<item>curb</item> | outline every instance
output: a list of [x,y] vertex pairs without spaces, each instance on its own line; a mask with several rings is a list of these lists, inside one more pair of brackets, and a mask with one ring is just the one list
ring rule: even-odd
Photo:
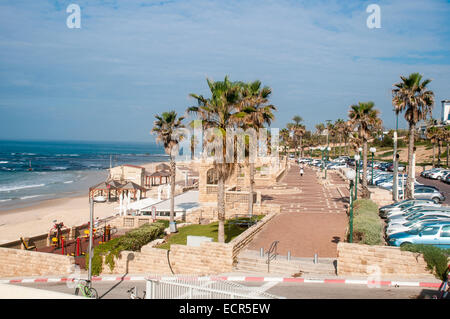
[[[184,278],[187,280],[212,281],[254,282],[273,282],[296,283],[334,284],[342,284],[365,285],[372,287],[382,286],[395,287],[405,286],[416,287],[439,288],[442,283],[432,282],[419,282],[397,281],[375,281],[365,280],[343,279],[311,279],[288,277],[257,277],[235,276],[208,276],[204,277],[188,276],[183,277],[165,276],[119,276],[117,277],[111,276],[105,277],[93,277],[92,281],[96,282],[101,281],[144,281],[149,278],[164,280],[175,280],[178,278]],[[74,278],[70,277],[61,277],[59,278],[34,278],[12,279],[0,280],[0,283],[6,284],[25,283],[52,283],[74,281]]]

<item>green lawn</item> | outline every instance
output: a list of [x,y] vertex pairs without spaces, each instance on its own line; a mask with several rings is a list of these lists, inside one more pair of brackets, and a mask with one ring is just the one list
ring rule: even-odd
[[[186,245],[188,235],[197,236],[201,236],[212,237],[213,241],[217,242],[218,232],[218,222],[216,222],[206,225],[191,225],[182,227],[178,229],[178,233],[170,235],[166,238],[166,242],[160,245],[156,246],[156,248],[166,249],[170,249],[170,244],[177,244]],[[226,221],[225,226],[225,242],[229,242],[243,232],[249,228],[245,225],[238,225],[233,223],[232,221],[236,221],[236,219]],[[265,216],[254,216],[255,219],[260,220]],[[243,218],[238,219],[243,221]]]

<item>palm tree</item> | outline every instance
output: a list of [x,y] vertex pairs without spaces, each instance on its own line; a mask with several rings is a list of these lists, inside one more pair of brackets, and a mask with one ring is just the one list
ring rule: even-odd
[[169,156],[170,160],[170,185],[171,189],[170,196],[170,232],[176,232],[174,221],[174,199],[176,175],[176,166],[175,157],[178,152],[178,145],[180,141],[176,136],[176,131],[184,126],[182,123],[184,117],[178,117],[176,111],[171,111],[169,112],[164,112],[160,115],[155,115],[156,120],[153,127],[152,132],[157,134],[157,141],[162,143],[166,152]]
[[359,102],[358,105],[353,105],[350,107],[349,116],[351,122],[353,126],[358,129],[358,136],[362,139],[363,149],[363,171],[362,178],[363,198],[369,198],[369,192],[367,186],[367,148],[368,140],[371,136],[371,132],[381,127],[381,120],[378,116],[380,111],[374,109],[374,102]]
[[290,143],[290,137],[289,130],[286,128],[284,128],[280,130],[279,135],[281,139],[281,145],[284,146],[285,154],[285,167],[287,167],[288,152]]
[[[212,128],[217,132],[216,139],[220,137],[222,144],[222,150],[223,154],[215,154],[215,158],[213,162],[213,167],[217,175],[218,183],[217,199],[219,224],[218,229],[218,242],[225,243],[225,234],[224,230],[225,216],[225,181],[233,174],[235,167],[235,162],[228,163],[225,159],[227,146],[226,129],[231,127],[235,127],[242,117],[242,113],[239,109],[239,103],[241,100],[241,84],[237,82],[231,82],[227,75],[223,81],[214,81],[207,79],[208,86],[211,94],[211,98],[206,98],[201,95],[193,94],[189,95],[197,100],[198,106],[193,106],[188,108],[188,112],[197,114],[202,120],[204,128]],[[218,157],[224,159],[218,161]]]
[[342,119],[337,119],[334,125],[336,129],[336,135],[338,136],[339,142],[339,156],[343,155],[342,154],[342,139],[344,135],[345,131],[345,121]]
[[[251,83],[243,84],[241,88],[242,92],[242,99],[240,105],[240,111],[245,113],[242,119],[243,129],[252,128],[257,132],[266,125],[270,125],[275,118],[272,112],[276,110],[275,106],[268,104],[268,100],[272,91],[270,87],[261,87],[261,82],[257,80]],[[255,169],[254,162],[251,158],[249,161],[249,172],[248,176],[249,180],[249,208],[248,212],[251,217],[253,213],[253,200],[254,178],[254,173]]]
[[400,76],[401,82],[394,84],[394,89],[392,90],[393,96],[392,102],[397,112],[401,112],[405,109],[405,118],[409,125],[408,162],[408,174],[406,194],[407,198],[413,198],[414,177],[413,167],[415,166],[413,162],[414,144],[414,133],[416,125],[420,120],[426,120],[428,114],[430,114],[434,105],[434,93],[426,87],[431,82],[430,78],[422,81],[422,76],[418,73],[412,73],[408,77]]
[[306,127],[300,123],[304,120],[303,119],[301,116],[297,115],[292,118],[292,119],[294,122],[291,126],[294,132],[294,137],[299,137],[300,157],[303,157],[303,137],[306,132]]

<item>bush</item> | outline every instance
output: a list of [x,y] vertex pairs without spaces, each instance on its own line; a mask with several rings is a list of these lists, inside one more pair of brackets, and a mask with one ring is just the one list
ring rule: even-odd
[[[132,230],[123,236],[113,239],[94,248],[94,252],[92,258],[92,275],[98,275],[102,272],[103,264],[103,257],[106,264],[110,267],[111,271],[115,268],[115,259],[119,256],[120,252],[126,250],[133,251],[137,251],[141,249],[141,247],[164,234],[165,224],[158,222],[150,224],[146,224],[136,229]],[[87,265],[90,257],[87,254],[86,257]]]
[[382,234],[383,230],[381,220],[378,214],[378,207],[373,201],[365,199],[361,199],[355,201],[353,205],[353,211],[354,215],[353,220],[353,242],[358,242],[362,244],[374,245],[378,245],[383,244],[383,238]]
[[441,249],[437,247],[430,245],[408,244],[401,246],[401,250],[424,254],[423,255],[424,259],[427,264],[427,268],[432,271],[435,276],[441,280],[446,280],[446,271],[448,267],[448,259],[450,255],[450,249]]

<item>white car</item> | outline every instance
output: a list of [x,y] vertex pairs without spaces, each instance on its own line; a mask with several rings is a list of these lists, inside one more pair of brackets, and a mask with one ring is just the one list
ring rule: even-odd
[[388,221],[388,228],[393,226],[395,224],[402,224],[407,222],[413,219],[418,218],[423,216],[450,217],[450,210],[443,207],[439,208],[431,208],[426,210],[418,211],[408,215],[409,216],[397,216],[393,218]]
[[401,232],[405,232],[411,229],[420,227],[425,223],[435,221],[450,221],[450,216],[448,217],[439,217],[435,216],[431,215],[433,216],[424,216],[418,219],[406,222],[407,223],[399,224],[395,224],[391,225],[387,228],[386,233],[387,236],[391,236],[393,234]]
[[436,171],[428,175],[432,179],[436,179],[440,180],[441,179],[448,173],[450,172],[446,170],[438,170],[440,171]]

